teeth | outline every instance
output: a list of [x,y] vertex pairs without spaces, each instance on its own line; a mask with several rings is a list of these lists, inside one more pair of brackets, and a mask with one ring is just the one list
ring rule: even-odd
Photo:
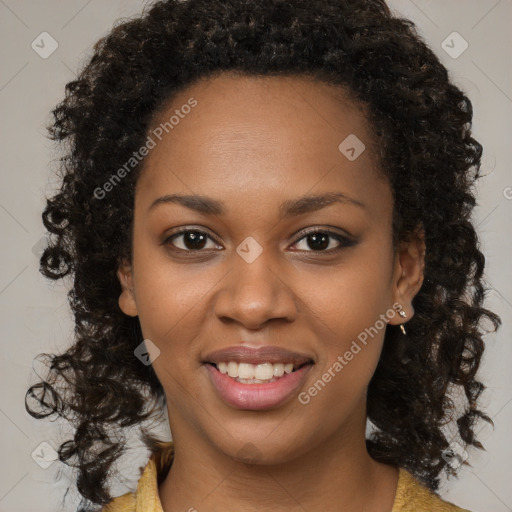
[[293,363],[281,363],[273,364],[268,362],[254,365],[249,363],[239,363],[235,361],[230,361],[228,362],[221,362],[217,364],[217,368],[221,373],[226,374],[233,378],[237,379],[241,382],[252,383],[263,381],[269,381],[274,380],[274,378],[282,377],[285,373],[288,374],[292,372],[294,367]]
[[242,379],[251,379],[255,378],[255,366],[251,364],[243,363],[239,363],[238,366],[238,377]]
[[283,363],[273,364],[273,373],[274,377],[280,377],[284,375],[285,371],[285,366]]
[[260,380],[268,380],[274,377],[274,371],[273,364],[269,363],[262,363],[264,364],[259,364],[255,366],[254,374],[254,378]]
[[227,365],[227,372],[229,376],[234,378],[237,377],[238,377],[238,366],[239,366],[237,362],[229,362]]

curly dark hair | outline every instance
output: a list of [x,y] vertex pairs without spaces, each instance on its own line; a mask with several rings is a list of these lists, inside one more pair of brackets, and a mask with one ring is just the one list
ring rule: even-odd
[[[60,165],[62,181],[59,191],[47,201],[42,220],[51,235],[49,245],[41,258],[41,272],[51,280],[74,277],[69,298],[75,321],[75,341],[65,353],[49,356],[47,377],[27,390],[26,409],[35,418],[65,417],[75,428],[74,438],[59,447],[59,459],[78,468],[77,487],[82,496],[94,504],[106,504],[112,499],[106,482],[112,466],[125,449],[122,435],[115,437],[111,433],[141,424],[165,402],[163,389],[151,365],[142,365],[132,352],[143,339],[139,321],[122,313],[117,303],[121,290],[116,272],[121,261],[130,260],[135,186],[144,160],[100,201],[95,193],[145,141],[152,120],[175,94],[200,79],[229,71],[255,76],[310,76],[322,82],[346,87],[358,101],[367,106],[368,120],[378,141],[380,168],[392,187],[394,203],[393,226],[395,244],[422,229],[426,246],[424,282],[413,303],[416,313],[408,323],[406,339],[395,326],[387,326],[381,359],[367,391],[367,414],[376,429],[367,441],[368,452],[375,460],[405,468],[431,489],[438,489],[440,472],[455,473],[441,454],[451,443],[444,426],[453,421],[462,445],[483,448],[475,436],[475,423],[480,419],[492,421],[477,407],[484,385],[475,378],[484,349],[483,335],[498,328],[501,319],[483,306],[486,290],[483,280],[484,260],[470,215],[476,203],[473,188],[480,175],[482,147],[471,135],[472,104],[463,92],[450,82],[447,70],[419,36],[413,23],[392,13],[383,0],[161,0],[151,5],[137,18],[121,21],[94,46],[94,53],[77,78],[66,85],[65,99],[55,107],[49,136],[66,147]],[[465,392],[465,406],[456,407],[451,393],[456,386]],[[143,440],[153,453],[160,449],[156,438],[143,431]]]

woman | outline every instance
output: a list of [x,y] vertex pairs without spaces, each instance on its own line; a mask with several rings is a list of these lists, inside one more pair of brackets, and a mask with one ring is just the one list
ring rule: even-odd
[[[455,474],[468,446],[482,447],[474,435],[475,420],[488,418],[477,406],[483,386],[475,377],[483,351],[482,322],[488,318],[497,329],[500,319],[484,307],[483,258],[470,217],[475,200],[471,190],[478,177],[482,147],[471,135],[472,108],[469,99],[448,80],[447,71],[416,34],[411,22],[393,16],[382,0],[253,1],[187,0],[157,2],[141,17],[119,25],[95,46],[95,53],[54,112],[53,138],[68,143],[61,190],[49,200],[42,219],[54,238],[41,259],[41,271],[52,280],[72,275],[71,303],[76,319],[76,341],[66,353],[51,357],[49,377],[27,392],[27,410],[37,418],[57,414],[75,423],[76,437],[60,446],[60,459],[76,466],[83,511],[102,505],[104,511],[253,510],[306,510],[387,512],[463,510],[436,497],[440,472]],[[134,492],[112,499],[108,479],[127,443],[123,432],[135,425],[152,454]],[[173,443],[160,442],[143,425],[164,407],[168,416]],[[460,411],[450,398],[458,385],[468,401]],[[454,439],[444,428],[451,421],[456,428]]]

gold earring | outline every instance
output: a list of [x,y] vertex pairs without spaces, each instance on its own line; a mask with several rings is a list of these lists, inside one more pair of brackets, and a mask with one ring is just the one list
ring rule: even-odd
[[406,331],[405,328],[403,324],[400,324],[400,328],[403,334],[406,335]]

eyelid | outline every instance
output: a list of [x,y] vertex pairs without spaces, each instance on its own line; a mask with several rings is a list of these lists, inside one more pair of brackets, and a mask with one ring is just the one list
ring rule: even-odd
[[301,236],[297,241],[299,241],[306,236],[310,234],[321,233],[329,234],[334,237],[339,237],[347,240],[348,241],[354,241],[355,243],[355,238],[344,230],[341,230],[341,228],[336,228],[329,226],[315,226],[317,227],[306,228],[300,231],[293,235],[293,237]]

